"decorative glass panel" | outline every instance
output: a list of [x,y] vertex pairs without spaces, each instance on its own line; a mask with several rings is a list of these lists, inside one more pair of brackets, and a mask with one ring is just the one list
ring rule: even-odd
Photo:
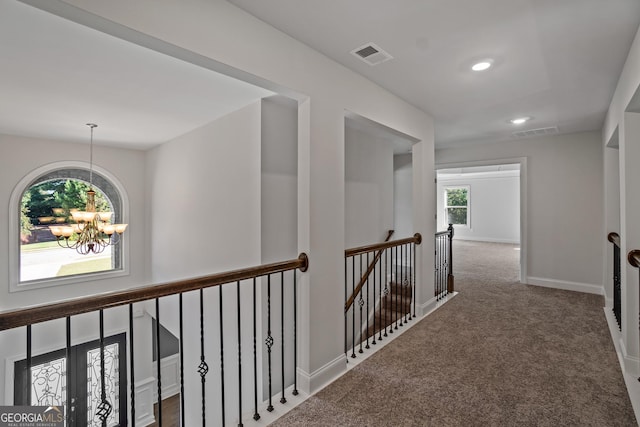
[[31,396],[31,405],[42,406],[49,406],[66,405],[67,393],[67,383],[66,358],[60,358],[38,365],[31,367],[31,385],[32,389]]
[[[117,426],[120,418],[119,411],[119,357],[118,359],[119,348],[118,343],[104,346],[105,368],[105,384],[106,398],[112,407],[112,411],[107,418],[107,426]],[[101,402],[102,388],[100,358],[100,347],[87,352],[87,412],[88,426],[95,427],[102,427],[101,419],[95,415]]]

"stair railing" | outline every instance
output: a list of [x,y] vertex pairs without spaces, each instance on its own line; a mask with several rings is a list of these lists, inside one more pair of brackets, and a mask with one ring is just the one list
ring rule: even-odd
[[622,329],[621,307],[622,303],[621,298],[621,271],[620,236],[614,232],[610,232],[607,237],[608,241],[613,244],[613,312],[620,330]]
[[447,230],[435,233],[435,248],[434,277],[434,295],[439,301],[449,294],[454,292],[453,257],[453,243],[454,231],[453,224],[449,224]]
[[[42,335],[44,330],[57,330],[57,322],[50,324],[43,323],[64,318],[66,326],[58,334],[66,337],[66,348],[61,353],[71,355],[72,327],[85,329],[88,319],[85,313],[96,313],[99,317],[99,361],[99,375],[102,391],[98,391],[96,416],[103,425],[112,424],[136,426],[136,401],[135,350],[140,351],[146,339],[134,335],[134,304],[144,302],[155,303],[155,319],[161,325],[160,298],[177,296],[176,304],[171,305],[176,311],[167,315],[179,317],[181,416],[181,425],[189,425],[185,420],[185,386],[189,387],[192,397],[200,389],[201,402],[194,404],[188,414],[197,417],[199,411],[203,426],[208,413],[222,417],[209,422],[216,425],[228,425],[232,420],[224,410],[232,405],[229,399],[225,405],[225,378],[238,386],[233,389],[237,394],[237,416],[234,421],[241,426],[243,417],[243,402],[251,401],[254,420],[261,418],[258,410],[259,364],[257,339],[263,335],[258,331],[256,286],[264,286],[256,280],[263,277],[266,281],[266,302],[262,309],[266,316],[266,335],[265,344],[268,360],[264,370],[268,371],[268,384],[262,384],[263,389],[268,387],[268,411],[272,411],[272,383],[278,382],[278,393],[282,393],[281,403],[285,403],[285,362],[291,363],[292,376],[288,381],[293,383],[292,394],[298,395],[296,374],[297,366],[297,270],[304,272],[308,267],[308,258],[303,252],[297,259],[215,274],[207,276],[98,295],[0,313],[0,332],[9,333],[17,328],[26,327],[26,372],[14,374],[29,378],[23,402],[13,402],[17,405],[37,405],[38,396],[32,392],[31,374],[36,348],[33,337]],[[114,402],[109,402],[105,392],[105,319],[126,323],[128,313],[128,349],[128,362],[119,366],[120,376],[130,387],[129,412],[126,405],[118,407],[122,418],[113,421],[108,418],[114,413]],[[189,335],[200,334],[200,348],[186,349],[194,356],[185,360],[183,321],[197,324],[199,317],[199,329],[189,331]],[[160,363],[161,358],[157,356],[156,377],[158,409],[157,425],[162,426],[162,379]],[[275,315],[273,320],[280,328],[280,332],[272,331],[272,291],[279,297],[280,316]],[[59,400],[67,415],[74,413],[73,397],[60,395]],[[205,354],[205,341],[208,337],[220,341],[213,346],[220,354]],[[215,410],[207,410],[206,403],[212,403],[206,392],[220,396],[221,401]],[[236,348],[228,354],[236,353],[237,357],[225,355],[223,344],[236,341]],[[200,375],[197,383],[185,384],[185,365],[193,377]],[[242,377],[248,371],[253,374],[253,390],[243,390],[242,385],[249,381],[249,377]],[[293,358],[285,361],[285,342],[293,343]],[[292,288],[285,293],[285,272],[292,272],[292,278],[286,280],[287,285],[292,282]],[[160,328],[156,328],[156,352],[160,354]],[[252,305],[253,316],[241,316],[241,305],[247,312]],[[272,365],[272,347],[281,365]],[[243,355],[242,344],[250,348],[251,355]],[[294,313],[286,320],[284,306]],[[241,336],[243,330],[252,330],[253,336]],[[235,366],[225,366],[224,362],[235,359]],[[281,376],[276,380],[272,378],[272,368]],[[76,425],[76,420],[69,417],[67,425]],[[203,295],[203,290],[216,287],[218,292],[212,290]],[[216,377],[206,383],[207,375]],[[241,290],[248,298],[241,299]],[[211,352],[212,345],[206,345],[207,350]],[[285,337],[285,323],[289,332]],[[88,421],[77,421],[81,426]],[[272,277],[275,283],[272,290]],[[183,294],[185,299],[183,312]]]
[[[415,267],[416,257],[415,246],[421,243],[423,237],[417,232],[413,237],[364,246],[345,250],[345,298],[344,345],[345,354],[349,356],[349,343],[351,343],[351,358],[356,358],[356,347],[359,346],[358,353],[363,353],[363,342],[366,349],[370,349],[370,338],[372,346],[409,321],[415,314]],[[392,235],[390,230],[387,240]]]

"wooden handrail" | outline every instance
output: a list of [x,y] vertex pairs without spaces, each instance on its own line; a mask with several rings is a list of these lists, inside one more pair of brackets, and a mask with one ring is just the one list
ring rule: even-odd
[[608,241],[619,247],[620,247],[620,236],[616,233],[614,232],[610,232],[607,237]]
[[67,301],[0,313],[0,331],[42,322],[119,306],[201,289],[217,286],[228,283],[250,279],[256,277],[297,269],[303,272],[308,269],[309,262],[306,253],[301,253],[297,259],[236,270],[190,279],[143,287],[70,300]]
[[[381,250],[376,253],[376,255],[373,260],[368,267],[365,273],[352,293],[345,304],[345,313],[349,309],[355,299],[356,295],[360,292],[366,281],[368,277],[374,269],[377,263],[380,258],[382,252]],[[394,230],[389,230],[384,242],[388,242],[393,234],[394,234]],[[344,256],[347,257],[347,255]]]
[[640,250],[636,249],[629,251],[627,258],[629,263],[630,264],[636,268],[640,268]]
[[[382,254],[384,249],[410,243],[420,244],[422,239],[420,234],[416,233],[413,238],[402,239],[389,242],[388,240],[394,232],[391,229],[386,241],[380,244],[364,246],[357,248],[345,250],[345,257],[347,257],[377,250],[377,252],[373,260],[360,280],[351,295],[345,303],[345,313],[349,310],[355,300],[356,297],[362,289],[371,273],[374,269]],[[372,249],[362,251],[363,248],[374,248]],[[382,248],[377,248],[382,245]]]
[[363,246],[345,250],[345,257],[348,257],[369,252],[373,251],[386,249],[392,247],[398,246],[403,244],[414,243],[419,245],[422,241],[422,237],[420,233],[416,233],[413,237],[402,239],[381,243]]

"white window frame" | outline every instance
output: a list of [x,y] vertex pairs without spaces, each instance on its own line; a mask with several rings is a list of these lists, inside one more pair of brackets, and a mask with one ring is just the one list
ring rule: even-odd
[[466,224],[453,224],[459,227],[464,227],[471,228],[471,185],[447,185],[443,187],[444,207],[444,213],[445,225],[448,226],[448,217],[449,219],[448,210],[450,208],[462,208],[463,206],[455,207],[457,206],[448,206],[447,190],[466,189],[467,191],[467,203],[466,207],[467,211],[466,220]]
[[[60,286],[101,279],[119,277],[129,275],[129,249],[128,238],[124,237],[119,244],[121,247],[119,251],[119,268],[110,270],[69,276],[46,278],[21,283],[20,279],[20,208],[23,194],[32,186],[34,181],[46,174],[67,169],[83,169],[89,171],[90,167],[89,163],[74,161],[65,161],[44,165],[34,170],[21,179],[19,183],[15,186],[10,198],[9,213],[9,292],[24,291],[55,286]],[[120,197],[122,218],[121,222],[128,223],[129,213],[129,203],[127,194],[122,184],[113,175],[103,168],[93,165],[94,173],[106,180],[114,187]]]

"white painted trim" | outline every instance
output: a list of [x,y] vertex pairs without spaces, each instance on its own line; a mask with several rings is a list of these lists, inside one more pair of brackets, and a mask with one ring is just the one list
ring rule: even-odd
[[501,239],[482,237],[458,237],[454,235],[454,240],[472,241],[476,241],[494,243],[498,243],[515,244],[517,245],[521,243],[518,241],[506,239]]
[[[180,392],[180,387],[179,354],[175,354],[161,359],[162,391],[162,395],[163,399],[176,395]],[[153,402],[157,404],[157,387],[153,387]],[[156,363],[154,360],[154,366]]]
[[613,307],[613,298],[607,297],[605,294],[605,308],[610,309],[614,308]]
[[638,372],[627,372],[624,353],[626,352],[619,328],[611,308],[604,307],[605,316],[616,352],[627,390],[630,399],[635,413],[636,419],[640,419],[640,383],[638,380]]
[[527,277],[526,284],[544,287],[580,292],[600,295],[604,295],[604,290],[602,285],[598,284],[590,284],[568,281],[535,277]]
[[[61,161],[47,164],[34,169],[22,178],[15,186],[11,194],[8,207],[9,229],[9,237],[8,241],[9,259],[8,271],[9,275],[9,292],[13,292],[37,289],[46,287],[57,286],[128,275],[129,271],[128,261],[130,257],[129,238],[122,239],[122,256],[121,269],[56,278],[49,278],[20,283],[19,211],[20,201],[23,194],[35,179],[47,173],[58,170],[72,168],[89,170],[90,166],[88,162],[74,161]],[[129,223],[129,199],[125,188],[115,176],[105,169],[93,164],[93,170],[101,175],[115,187],[121,198],[122,204],[122,223]]]
[[514,158],[509,158],[452,163],[436,164],[434,170],[445,169],[479,166],[488,166],[506,164],[520,164],[520,240],[521,244],[520,259],[520,281],[523,282],[528,276],[528,266],[527,262],[528,246],[528,189],[527,181],[528,179],[527,164],[527,157],[518,157]]
[[421,318],[425,316],[429,313],[433,311],[437,306],[438,300],[434,297],[422,304],[418,304],[416,308],[416,315],[420,318]]
[[347,368],[347,359],[345,354],[341,354],[336,358],[310,374],[298,367],[297,371],[299,379],[299,385],[302,390],[309,390],[309,394],[313,394],[332,382],[346,372]]
[[136,425],[146,426],[155,422],[154,407],[153,408],[154,395],[153,391],[156,378],[150,377],[143,380],[137,381],[135,385],[136,403]]

